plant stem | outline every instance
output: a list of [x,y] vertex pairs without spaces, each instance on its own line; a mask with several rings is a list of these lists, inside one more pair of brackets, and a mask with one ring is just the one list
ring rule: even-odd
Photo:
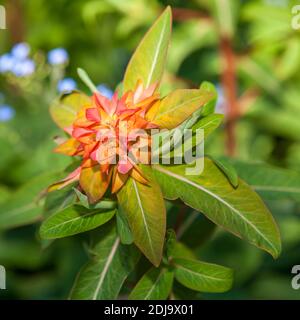
[[220,43],[220,51],[223,65],[223,69],[221,77],[222,87],[223,87],[226,103],[227,116],[226,129],[226,151],[229,156],[234,156],[236,151],[236,140],[235,133],[236,121],[239,114],[238,105],[237,95],[236,74],[236,64],[235,62],[236,58],[232,46],[230,39],[221,36]]
[[24,10],[20,1],[18,0],[9,0],[11,1],[7,1],[6,7],[7,11],[7,19],[8,29],[10,33],[12,42],[15,43],[22,42],[24,39],[24,33],[25,33],[23,14]]

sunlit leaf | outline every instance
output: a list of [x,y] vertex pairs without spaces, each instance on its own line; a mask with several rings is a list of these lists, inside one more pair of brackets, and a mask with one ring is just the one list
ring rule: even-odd
[[181,198],[183,202],[207,216],[210,220],[236,235],[265,250],[270,253],[273,257],[277,257],[281,250],[281,244],[279,232],[276,224],[272,216],[258,195],[241,180],[237,189],[233,188],[224,175],[211,160],[205,158],[204,165],[204,171],[199,175],[186,175],[186,165],[168,166],[163,166],[157,165],[153,166],[156,178],[162,188],[164,196],[168,199],[173,199]]
[[166,226],[166,214],[164,202],[159,185],[155,181],[152,176],[151,169],[144,165],[143,172],[149,182],[147,185],[142,184],[131,178],[128,179],[125,186],[124,185],[117,195],[120,207],[121,207],[126,215],[131,231],[132,231],[135,243],[149,260],[156,266],[158,266],[161,260]]
[[159,108],[154,108],[147,113],[147,118],[152,122],[156,124],[161,128],[172,129],[178,126],[190,116],[197,110],[210,100],[214,98],[214,92],[213,92],[205,87],[198,89],[179,89],[174,91],[162,100],[158,107]]
[[169,6],[153,25],[144,37],[132,57],[127,67],[124,79],[124,91],[133,90],[138,80],[142,80],[145,88],[156,82],[160,83],[161,78],[164,70],[169,43],[171,32],[171,10]]

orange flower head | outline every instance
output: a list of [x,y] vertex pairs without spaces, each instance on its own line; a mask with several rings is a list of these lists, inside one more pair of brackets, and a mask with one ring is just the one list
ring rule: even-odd
[[[151,138],[149,134],[149,129],[157,128],[157,126],[146,120],[146,112],[157,103],[159,103],[159,94],[155,93],[156,85],[152,85],[145,89],[139,80],[134,91],[128,91],[120,99],[116,91],[111,100],[103,96],[99,93],[94,93],[90,100],[89,104],[83,105],[81,110],[77,114],[72,126],[65,128],[65,131],[71,135],[71,138],[64,142],[55,149],[56,152],[72,156],[82,156],[82,161],[81,166],[74,171],[65,179],[56,185],[57,188],[61,188],[79,179],[81,187],[89,197],[92,202],[96,202],[103,196],[112,180],[112,192],[115,193],[123,186],[129,176],[144,184],[148,182],[143,176],[138,168],[137,163],[149,163],[149,154],[151,143]],[[90,181],[95,179],[98,181]]]

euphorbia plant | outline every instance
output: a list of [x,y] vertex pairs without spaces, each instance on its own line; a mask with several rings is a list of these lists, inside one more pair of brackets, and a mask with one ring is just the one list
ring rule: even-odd
[[[195,254],[177,239],[176,232],[171,228],[166,233],[166,213],[165,200],[177,200],[192,208],[226,230],[268,252],[275,258],[279,255],[281,246],[279,232],[271,215],[257,194],[242,181],[238,180],[234,171],[226,165],[207,158],[194,160],[203,160],[204,168],[199,174],[187,175],[187,169],[193,167],[195,163],[168,164],[152,163],[148,152],[152,145],[151,129],[168,129],[171,140],[170,156],[176,147],[175,132],[191,129],[193,135],[196,129],[203,129],[205,139],[221,122],[222,116],[214,113],[215,91],[211,84],[205,83],[198,89],[178,89],[163,97],[160,93],[160,85],[165,65],[171,32],[171,9],[167,8],[147,33],[130,60],[122,83],[111,100],[104,97],[97,91],[84,71],[80,70],[79,74],[93,92],[91,97],[77,91],[64,95],[51,106],[51,114],[55,122],[70,136],[62,141],[54,151],[74,157],[74,165],[65,178],[49,187],[45,206],[47,217],[41,227],[40,235],[46,239],[55,239],[90,231],[92,239],[91,260],[79,273],[70,296],[76,299],[115,299],[121,292],[128,293],[131,299],[166,299],[171,295],[174,279],[189,289],[202,292],[223,292],[231,288],[233,279],[232,270],[226,267],[198,261]],[[145,274],[134,277],[134,287],[129,294],[125,280],[138,269],[138,263],[150,266]],[[192,150],[195,151],[198,141],[192,136]],[[140,251],[148,260],[141,259]],[[128,153],[134,154],[133,159]]]

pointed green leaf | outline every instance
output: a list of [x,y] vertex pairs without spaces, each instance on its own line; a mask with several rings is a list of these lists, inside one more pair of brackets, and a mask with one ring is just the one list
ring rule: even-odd
[[183,165],[163,166],[157,165],[153,166],[156,178],[162,188],[164,196],[168,199],[173,199],[180,198],[188,205],[206,215],[210,220],[236,235],[265,250],[270,253],[273,257],[277,257],[281,250],[281,244],[279,231],[275,222],[272,216],[260,198],[251,188],[241,181],[236,189],[229,183],[227,179],[211,160],[205,158],[204,165],[204,171],[199,175],[186,175],[185,169],[190,166]]
[[198,261],[194,260],[180,259],[174,259],[175,267],[175,277],[178,282],[190,289],[202,292],[225,292],[229,290],[232,286],[233,280],[233,272],[231,269],[221,266],[213,264]]
[[134,288],[129,297],[129,299],[134,300],[166,300],[171,292],[173,281],[173,272],[172,272],[165,268],[159,269],[161,268],[152,268],[142,277]]
[[138,80],[143,80],[144,87],[148,87],[152,84],[157,82],[159,83],[162,77],[165,66],[171,31],[171,10],[169,6],[157,20],[149,30],[140,43],[128,64],[124,78],[124,91],[126,91],[134,89]]
[[149,182],[147,185],[142,184],[130,177],[117,195],[120,206],[125,213],[131,230],[132,231],[135,243],[144,254],[155,266],[159,265],[161,260],[166,227],[166,215],[165,206],[159,185],[155,181],[152,176],[151,168],[147,166],[143,166],[143,172]]
[[103,300],[116,299],[121,289],[124,282],[135,266],[140,256],[139,252],[134,246],[122,245],[116,231],[115,224],[113,223],[109,223],[95,231],[97,239],[91,250],[92,256],[90,261],[83,268],[78,275],[70,295],[71,299],[98,300]]
[[279,168],[263,163],[255,163],[239,161],[232,161],[232,163],[238,172],[241,177],[264,198],[272,200],[279,199],[291,199],[299,201],[300,197],[300,173],[293,170]]
[[67,94],[62,95],[59,99],[55,100],[50,107],[50,113],[54,121],[59,127],[63,129],[70,126],[74,121],[78,113],[84,106],[92,104],[90,98],[86,95],[78,91],[74,91],[73,93]]
[[98,90],[92,81],[89,77],[86,71],[81,68],[77,68],[77,72],[82,81],[83,81],[90,90],[93,93],[98,92]]
[[54,214],[44,221],[40,229],[40,236],[45,239],[53,239],[65,237],[73,235],[94,229],[110,220],[115,214],[115,210],[104,212],[98,209],[91,210],[87,209],[82,206],[75,205],[66,208],[63,210]]
[[153,108],[147,115],[147,118],[157,125],[162,128],[171,129],[175,128],[187,119],[197,110],[212,99],[214,98],[214,92],[213,92],[205,87],[201,87],[200,89],[179,89],[174,91],[164,98],[158,106],[157,108]]

